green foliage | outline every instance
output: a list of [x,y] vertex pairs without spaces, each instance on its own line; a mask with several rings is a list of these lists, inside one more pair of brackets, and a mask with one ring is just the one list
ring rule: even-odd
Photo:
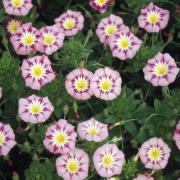
[[86,40],[83,38],[76,36],[78,37],[73,37],[68,40],[70,41],[66,41],[63,46],[59,54],[56,54],[55,53],[54,58],[57,59],[57,65],[63,70],[67,70],[71,69],[76,68],[83,65],[84,61],[86,61],[88,56],[91,51],[91,50],[85,48],[86,43],[85,45]]
[[29,170],[28,168],[25,172],[25,180],[46,180],[44,179],[49,180],[59,180],[59,178],[56,174],[54,164],[54,162],[52,162],[49,160],[46,161],[42,163],[37,161],[33,161],[30,165]]
[[136,174],[138,171],[137,162],[132,159],[131,159],[127,161],[123,167],[123,172],[122,173],[123,179],[127,180],[131,179],[136,176]]

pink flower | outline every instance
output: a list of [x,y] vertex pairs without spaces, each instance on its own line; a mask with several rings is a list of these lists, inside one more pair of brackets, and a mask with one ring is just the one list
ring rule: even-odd
[[108,137],[108,133],[107,124],[102,124],[104,123],[99,122],[93,118],[92,118],[89,120],[85,121],[78,124],[77,130],[78,134],[82,139],[86,139],[87,141],[91,141],[100,142],[104,140]]
[[77,135],[74,129],[74,126],[73,126],[65,121],[67,120],[60,119],[59,121],[49,127],[48,128],[46,132],[46,136],[43,142],[44,142],[44,145],[51,153],[58,154],[58,153],[65,154],[75,149],[75,143]]
[[38,30],[33,27],[32,28],[32,23],[25,23],[27,24],[23,24],[10,39],[13,46],[15,50],[18,55],[29,55],[31,53],[36,51],[35,44],[38,43],[40,35],[39,34]]
[[121,173],[123,165],[125,161],[124,155],[122,151],[121,152],[115,144],[105,144],[96,150],[93,156],[93,160],[95,168],[98,174],[103,177],[107,177],[108,178]]
[[56,25],[60,28],[61,28],[63,32],[65,35],[66,36],[72,36],[76,34],[81,30],[82,30],[82,29],[84,25],[84,18],[81,13],[82,12],[76,11],[67,10],[66,12],[61,15],[57,18],[55,20]]
[[68,95],[69,94],[74,98],[80,100],[86,100],[90,98],[93,94],[90,88],[90,84],[93,74],[89,71],[85,69],[81,68],[81,69],[79,68],[72,71],[66,76],[66,80],[65,85]]
[[2,87],[0,87],[0,100],[2,96]]
[[110,38],[109,41],[110,48],[112,52],[113,57],[116,57],[120,59],[121,60],[132,59],[136,54],[140,47],[142,43],[143,42],[130,32],[128,28],[126,28],[126,29],[113,34]]
[[165,144],[163,140],[160,138],[155,137],[153,138],[152,138],[143,143],[138,153],[142,162],[145,166],[145,168],[157,170],[164,169],[166,166],[168,162],[168,160],[170,156],[170,151],[171,151],[167,144]]
[[116,98],[116,97],[120,95],[121,91],[121,85],[122,81],[119,72],[118,72],[107,67],[103,68],[99,68],[98,70],[96,70],[92,78],[91,83],[91,88],[93,92],[94,96],[95,96],[98,98],[105,100],[112,100]]
[[144,29],[148,32],[158,32],[162,29],[163,29],[167,26],[169,18],[169,11],[167,10],[162,9],[152,3],[150,3],[146,8],[141,10],[141,13],[139,17],[138,18],[138,23],[140,27]]
[[123,23],[123,22],[122,18],[119,17],[112,14],[110,16],[102,19],[98,25],[97,30],[96,28],[96,33],[99,38],[101,43],[109,44],[107,43],[109,43],[109,39],[112,35],[113,34],[126,28],[126,27]]
[[56,163],[56,167],[58,175],[62,177],[65,180],[83,180],[88,176],[89,164],[89,159],[87,153],[80,149],[76,148],[75,149],[66,154],[63,155],[58,158],[57,157]]
[[7,156],[7,155],[12,148],[16,145],[15,136],[15,135],[12,128],[11,129],[10,125],[6,125],[0,122],[0,156]]
[[19,99],[19,107],[18,112],[20,117],[23,121],[32,123],[33,124],[44,122],[48,120],[54,110],[54,108],[48,98],[49,97],[39,97],[35,95],[32,95],[26,98],[23,98]]
[[65,36],[64,35],[61,29],[60,29],[55,25],[51,26],[47,26],[43,28],[41,28],[39,32],[40,32],[41,36],[39,44],[37,44],[37,49],[42,53],[46,53],[44,54],[50,55],[55,52],[60,48],[63,46],[63,41]]
[[36,56],[28,59],[23,60],[21,68],[23,78],[25,79],[26,85],[26,86],[36,90],[40,90],[45,84],[50,83],[54,78],[55,80],[55,74],[52,69],[51,64],[51,63],[48,57],[44,55],[40,56]]
[[166,86],[175,81],[177,75],[179,71],[179,67],[178,69],[174,60],[168,53],[162,54],[163,53],[159,53],[153,58],[148,60],[148,64],[144,67],[143,72],[144,72],[144,76],[145,80],[151,82],[153,86]]
[[3,3],[5,10],[6,13],[12,15],[19,16],[23,16],[27,15],[30,10],[33,6],[31,0],[3,0]]
[[113,0],[90,0],[89,3],[90,6],[94,9],[101,13],[104,13],[105,12],[112,1]]
[[22,20],[18,19],[10,18],[6,20],[5,25],[5,29],[8,35],[10,35],[10,36],[15,34],[19,28],[20,28],[22,24]]
[[175,130],[173,138],[176,143],[176,145],[180,151],[180,120],[176,126],[176,132]]
[[144,174],[140,174],[135,178],[132,180],[154,180],[153,176],[152,178],[150,174],[146,173]]

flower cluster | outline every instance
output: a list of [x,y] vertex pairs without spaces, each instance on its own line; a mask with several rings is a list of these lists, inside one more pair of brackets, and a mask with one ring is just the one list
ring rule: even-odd
[[97,28],[96,33],[99,38],[101,43],[107,44],[109,45],[112,52],[113,57],[116,57],[122,60],[132,59],[136,54],[136,53],[139,49],[142,43],[142,41],[135,36],[129,29],[128,27],[123,24],[123,22],[122,18],[119,17],[111,14],[109,17],[102,19]]
[[101,68],[97,70],[96,70],[94,74],[85,69],[76,69],[69,73],[66,78],[65,86],[68,93],[69,94],[74,98],[80,100],[85,100],[89,99],[92,95],[96,96],[98,98],[105,100],[112,100],[119,96],[121,92],[121,85],[122,81],[119,72],[118,72],[107,67],[103,68]]
[[[48,126],[44,137],[43,144],[46,150],[55,155],[58,155],[55,165],[59,176],[66,180],[82,180],[87,178],[89,173],[89,165],[91,161],[86,151],[81,149],[76,146],[77,140],[87,141],[93,145],[101,142],[101,147],[96,147],[92,157],[92,161],[95,170],[102,178],[109,178],[121,174],[123,166],[125,162],[125,155],[113,141],[109,141],[104,144],[102,144],[109,136],[108,125],[93,118],[82,122],[76,123],[77,127],[64,118],[59,120]],[[63,47],[65,37],[71,38],[84,28],[84,18],[81,12],[68,10],[55,19],[53,25],[43,27],[39,29],[35,28],[31,22],[25,23],[19,18],[14,18],[7,19],[5,27],[6,31],[10,36],[10,41],[17,55],[26,56],[20,64],[21,73],[27,87],[31,88],[32,91],[36,90],[40,91],[44,86],[53,81],[56,77],[56,73],[53,69],[49,56],[58,51]],[[83,67],[78,67],[67,74],[64,85],[68,94],[77,100],[88,100],[93,96],[99,99],[109,101],[116,99],[121,93],[121,88],[122,80],[119,72],[108,67],[100,68],[93,73]],[[125,25],[122,18],[111,13],[108,17],[104,17],[99,23],[95,32],[101,43],[110,48],[113,57],[117,58],[123,61],[134,58],[143,43],[140,39],[133,34],[133,30]],[[148,60],[147,64],[143,69],[144,79],[149,82],[154,86],[167,86],[175,81],[179,71],[175,61],[170,54],[158,52],[154,57]],[[49,122],[48,121],[54,111],[54,108],[48,97],[43,97],[34,94],[25,98],[20,98],[18,104],[18,115],[23,122],[34,124]],[[169,147],[161,138],[153,137],[144,142],[139,149],[138,156],[146,169],[159,170],[163,169],[167,166],[171,151]],[[158,7],[151,2],[146,8],[142,10],[137,20],[140,27],[150,33],[158,33],[167,26],[169,19],[169,11]],[[11,127],[0,122],[0,156],[7,156],[10,151],[16,144],[15,135]],[[31,0],[2,0],[6,13],[16,16],[26,16],[33,6]],[[104,13],[113,0],[89,0],[89,5],[100,13]],[[180,122],[178,122],[173,138],[179,150],[180,148]],[[150,174],[138,174],[133,180],[153,180]],[[0,87],[0,99],[2,96],[2,87]],[[42,54],[37,56],[37,52]]]

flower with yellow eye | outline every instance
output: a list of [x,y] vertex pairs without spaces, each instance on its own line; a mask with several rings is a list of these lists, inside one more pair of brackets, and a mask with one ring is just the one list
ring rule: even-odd
[[179,71],[179,69],[176,64],[174,60],[168,53],[162,54],[163,53],[159,53],[153,58],[148,60],[148,64],[143,68],[144,76],[145,80],[150,82],[154,86],[166,86],[175,81],[177,75]]
[[77,34],[84,26],[84,18],[80,11],[75,11],[67,10],[66,12],[61,15],[57,18],[55,20],[56,25],[62,30],[66,37],[67,36],[73,36]]
[[52,125],[47,129],[45,138],[43,142],[44,142],[44,146],[52,153],[57,154],[62,153],[60,154],[65,154],[75,149],[75,144],[77,135],[74,129],[74,126],[73,126],[65,121],[67,120],[60,119],[59,121]]
[[23,16],[27,15],[30,10],[33,6],[31,0],[3,0],[3,3],[5,10],[6,13],[12,15],[19,16]]
[[5,23],[5,29],[8,35],[10,35],[10,36],[15,34],[19,28],[20,28],[22,24],[22,20],[11,18],[10,18],[6,20]]
[[93,95],[91,90],[90,87],[91,79],[93,75],[90,71],[87,70],[82,68],[79,68],[72,71],[66,76],[66,80],[65,85],[68,95],[69,94],[74,98],[80,100],[86,100],[90,98]]
[[96,33],[99,38],[101,43],[109,44],[107,43],[109,43],[109,39],[113,34],[126,28],[126,27],[123,23],[123,22],[122,18],[119,17],[112,14],[110,16],[102,19],[98,25],[97,30],[96,28]]
[[141,10],[141,14],[140,15],[138,18],[138,23],[140,27],[144,29],[148,32],[150,33],[154,32],[158,32],[162,29],[163,29],[167,26],[169,19],[169,11],[164,9],[160,8],[152,3],[150,3],[146,8]]
[[93,157],[93,162],[96,170],[99,175],[105,178],[107,178],[111,177],[115,175],[119,175],[121,173],[123,165],[124,165],[125,160],[123,152],[118,149],[117,145],[113,144],[106,144],[100,147],[94,152]]
[[104,13],[105,12],[112,1],[113,0],[90,0],[89,3],[90,6],[94,9],[101,13]]
[[63,155],[58,158],[57,157],[56,163],[56,167],[58,175],[62,177],[65,180],[84,180],[88,176],[89,164],[89,160],[88,156],[86,152],[80,149],[76,148],[75,149]]
[[50,55],[55,52],[63,46],[63,42],[65,35],[64,35],[62,30],[60,29],[55,25],[51,26],[47,26],[40,29],[39,32],[41,36],[39,42],[39,44],[36,44],[38,51],[42,52],[40,53],[46,53],[44,54]]
[[36,52],[37,50],[35,45],[39,42],[39,38],[40,36],[38,30],[36,28],[32,27],[32,23],[25,23],[27,24],[23,24],[10,39],[13,46],[15,50],[18,55],[28,55],[33,52]]
[[91,141],[100,142],[104,140],[108,137],[108,133],[107,124],[102,124],[104,123],[99,122],[93,118],[92,118],[89,120],[85,121],[78,124],[77,131],[79,136],[83,139],[88,140],[86,141]]
[[109,41],[110,48],[112,52],[113,57],[116,57],[120,59],[120,60],[124,60],[131,59],[135,56],[140,47],[142,43],[143,42],[130,32],[128,28],[127,28],[123,30],[113,34],[110,38]]
[[143,143],[140,148],[138,153],[142,162],[145,166],[146,168],[151,169],[157,170],[164,169],[166,166],[168,162],[168,160],[170,156],[170,151],[171,151],[167,144],[165,144],[163,140],[160,138],[155,137],[153,138],[152,138]]
[[40,90],[43,86],[55,79],[55,73],[52,68],[51,65],[51,63],[48,57],[44,55],[40,56],[36,56],[28,59],[23,60],[21,68],[23,78],[24,78],[26,85],[26,86],[36,90]]
[[0,156],[7,156],[10,150],[16,145],[15,136],[15,135],[12,128],[11,129],[10,125],[6,125],[0,122]]
[[51,115],[54,110],[54,108],[48,98],[49,97],[41,97],[34,95],[32,95],[26,98],[23,98],[19,99],[19,102],[18,113],[20,117],[23,121],[28,122],[34,124],[41,123],[47,121]]
[[96,70],[92,78],[91,83],[91,89],[93,93],[93,95],[97,97],[98,98],[105,100],[112,100],[116,98],[116,97],[120,95],[121,91],[121,85],[122,81],[119,72],[118,72],[107,67],[103,68],[99,68],[98,70]]

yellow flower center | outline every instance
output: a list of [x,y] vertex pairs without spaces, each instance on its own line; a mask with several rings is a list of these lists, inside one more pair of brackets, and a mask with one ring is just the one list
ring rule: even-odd
[[111,36],[113,33],[117,32],[117,29],[115,25],[108,25],[105,29],[105,33],[107,36]]
[[112,90],[112,86],[113,84],[111,83],[113,82],[107,79],[102,79],[104,80],[100,81],[99,86],[101,91],[105,93],[108,92],[110,92]]
[[109,0],[95,0],[95,3],[99,6],[104,6],[107,2]]
[[32,65],[31,71],[32,77],[40,79],[44,76],[45,72],[44,68],[40,65],[34,65],[33,67]]
[[0,145],[2,145],[5,141],[5,137],[3,132],[0,132]]
[[161,77],[166,75],[168,73],[168,69],[167,65],[163,64],[160,64],[156,66],[154,70],[157,76],[161,76]]
[[160,149],[161,148],[156,147],[152,147],[147,153],[148,157],[151,161],[157,161],[161,160],[162,152]]
[[54,136],[54,141],[56,145],[62,146],[67,143],[68,139],[68,137],[66,133],[65,132],[57,131],[55,135]]
[[39,102],[35,102],[29,105],[29,110],[31,114],[36,115],[42,112],[43,108],[41,104]]
[[31,46],[35,43],[36,37],[32,34],[28,32],[29,33],[25,33],[22,37],[22,43],[27,46]]
[[48,46],[53,45],[55,41],[55,37],[51,34],[45,34],[44,39],[44,44]]
[[24,0],[11,0],[11,4],[16,8],[20,8],[24,3]]
[[78,160],[74,159],[69,159],[71,160],[68,160],[66,167],[66,169],[69,171],[67,172],[74,174],[72,173],[77,173],[79,169],[79,164]]
[[108,168],[112,166],[113,164],[114,159],[113,158],[111,155],[104,155],[104,156],[102,160],[102,165],[106,168]]
[[99,129],[95,128],[96,127],[92,127],[88,129],[87,128],[87,133],[90,135],[94,136],[98,134],[99,133]]
[[64,22],[64,24],[63,25],[66,30],[70,30],[74,28],[75,26],[75,20],[71,18],[67,18]]
[[19,29],[20,25],[21,24],[17,21],[14,21],[13,19],[13,21],[9,23],[7,27],[8,31],[12,34],[15,34],[18,29]]
[[147,19],[148,22],[153,24],[158,22],[159,20],[159,14],[154,12],[152,12],[148,14]]
[[118,42],[118,45],[120,49],[124,49],[124,50],[129,48],[130,44],[131,44],[129,39],[125,37],[121,38],[120,38]]
[[78,78],[76,81],[75,79],[74,86],[77,91],[84,91],[88,89],[88,82],[85,78],[82,77]]

